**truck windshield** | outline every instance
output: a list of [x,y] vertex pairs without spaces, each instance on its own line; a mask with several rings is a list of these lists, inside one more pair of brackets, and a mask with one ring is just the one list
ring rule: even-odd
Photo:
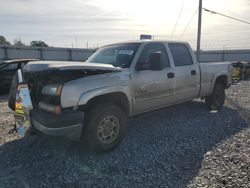
[[89,58],[86,62],[97,63],[109,64],[115,66],[115,67],[128,68],[130,67],[132,60],[140,44],[138,43],[127,43],[125,44],[121,44],[111,45],[103,47],[98,50],[91,56]]

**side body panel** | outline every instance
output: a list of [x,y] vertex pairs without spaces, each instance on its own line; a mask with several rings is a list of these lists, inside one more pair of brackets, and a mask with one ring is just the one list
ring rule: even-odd
[[132,111],[132,102],[131,95],[129,87],[130,76],[129,69],[123,69],[123,71],[121,72],[117,72],[102,74],[94,76],[79,79],[68,82],[64,84],[61,95],[61,106],[64,108],[69,107],[73,107],[86,104],[88,101],[94,97],[106,94],[118,92],[122,93],[126,95],[129,102],[130,114]]
[[231,83],[231,62],[218,62],[214,63],[201,63],[199,64],[201,71],[201,88],[200,92],[199,97],[204,97],[209,95],[212,93],[216,79],[220,76],[226,76],[227,78],[227,85],[229,86]]
[[[186,48],[189,52],[190,57],[192,61],[192,64],[188,65],[180,66],[176,66],[173,55],[170,48],[171,55],[170,57],[173,62],[176,82],[175,93],[175,102],[185,101],[187,100],[191,100],[198,96],[200,88],[200,70],[199,65],[196,60],[196,58],[190,46],[186,43],[180,43],[181,45],[185,45]],[[184,58],[182,61],[186,61]]]
[[148,111],[159,108],[163,107],[172,103],[173,101],[175,84],[175,80],[173,79],[169,79],[168,80],[167,75],[169,71],[170,73],[172,68],[166,68],[160,71],[151,71],[147,70],[145,71],[139,72],[133,76],[133,82],[131,90],[132,95],[133,93],[134,103],[134,113],[138,113]]
[[166,43],[156,42],[150,42],[152,43],[159,43],[165,48],[169,63],[170,63],[170,67],[165,67],[161,70],[151,71],[153,70],[149,70],[135,71],[135,67],[138,62],[140,54],[141,54],[147,44],[151,44],[149,42],[141,45],[140,49],[138,51],[138,55],[135,57],[130,70],[131,70],[130,93],[132,94],[133,102],[133,114],[137,114],[156,109],[158,109],[171,104],[174,102],[174,89],[176,84],[175,82],[175,78],[168,78],[168,74],[173,72],[174,70],[169,58],[169,53],[166,47]]

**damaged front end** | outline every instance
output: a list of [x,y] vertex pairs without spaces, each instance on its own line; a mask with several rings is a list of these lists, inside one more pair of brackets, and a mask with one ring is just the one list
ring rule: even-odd
[[[66,126],[72,122],[71,117],[75,117],[74,120],[75,125],[79,125],[80,120],[83,123],[80,112],[76,112],[70,116],[72,109],[62,109],[61,104],[61,93],[64,83],[74,80],[86,77],[117,71],[119,70],[114,68],[110,67],[105,68],[105,66],[99,68],[97,67],[88,66],[86,63],[83,67],[79,66],[76,68],[71,65],[67,68],[63,67],[64,68],[59,67],[49,68],[41,70],[30,69],[18,70],[18,71],[13,80],[11,88],[9,95],[9,107],[15,111],[15,121],[16,121],[14,130],[18,132],[22,135],[26,135],[29,131],[31,124],[35,124],[32,120],[32,116],[36,117],[36,120],[39,119],[40,123],[43,122],[43,124],[50,125],[49,130],[51,127],[59,129],[61,127],[55,127],[59,122]],[[40,126],[40,128],[34,127],[43,132],[44,128]],[[39,67],[39,62],[36,62]],[[35,64],[32,65],[34,68]],[[66,116],[68,116],[66,120]]]
[[33,108],[33,107],[30,96],[29,91],[28,85],[23,82],[23,78],[22,75],[21,70],[18,70],[16,75],[14,79],[17,84],[17,86],[15,96],[15,100],[14,105],[15,103],[14,110],[15,124],[13,129],[8,132],[10,133],[17,132],[21,135],[23,136],[27,134],[27,132],[29,132],[31,126],[30,117],[30,110],[34,109]]

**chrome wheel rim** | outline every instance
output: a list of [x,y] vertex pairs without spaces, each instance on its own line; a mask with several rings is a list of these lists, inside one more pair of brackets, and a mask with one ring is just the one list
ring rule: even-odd
[[118,119],[114,116],[106,116],[100,123],[98,127],[98,139],[102,142],[106,144],[108,144],[114,141],[118,135],[119,131],[119,123]]

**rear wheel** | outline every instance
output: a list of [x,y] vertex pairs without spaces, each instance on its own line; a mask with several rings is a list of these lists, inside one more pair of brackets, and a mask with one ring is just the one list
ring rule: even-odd
[[123,139],[126,133],[127,121],[126,115],[122,109],[117,106],[113,104],[99,104],[90,109],[87,115],[84,127],[83,134],[83,140],[87,146],[88,149],[95,151],[107,151],[113,149],[119,145]]
[[216,83],[214,87],[213,91],[211,95],[205,98],[205,101],[207,105],[210,110],[217,110],[221,109],[224,104],[225,100],[225,89],[223,85],[224,84],[218,83]]

